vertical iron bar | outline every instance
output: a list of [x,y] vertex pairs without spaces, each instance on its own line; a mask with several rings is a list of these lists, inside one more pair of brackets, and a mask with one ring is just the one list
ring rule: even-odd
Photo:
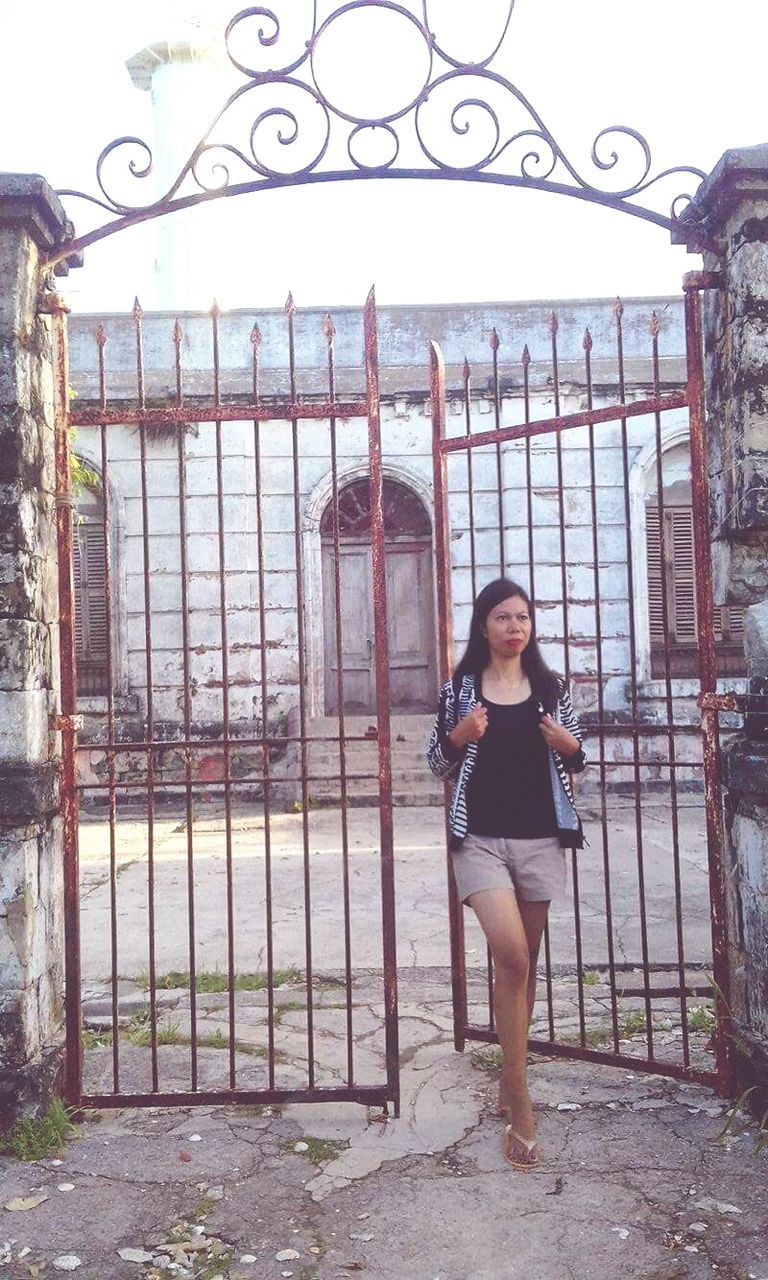
[[[275,1088],[274,956],[271,847],[271,811],[270,744],[268,740],[268,681],[265,588],[265,559],[262,494],[261,423],[254,419],[254,474],[257,529],[257,577],[259,597],[261,724],[264,803],[265,881],[265,914],[267,973],[268,1062],[268,1083],[270,1090]],[[260,357],[261,333],[256,322],[251,332],[253,401],[257,406],[260,402]]]
[[[177,436],[181,601],[183,682],[183,706],[185,749],[185,806],[187,850],[188,955],[190,1002],[190,1059],[192,1092],[198,1088],[195,914],[194,819],[192,792],[192,754],[190,746],[192,717],[189,624],[187,541],[187,496],[185,450],[185,425],[179,423]],[[183,404],[183,384],[181,350],[183,335],[180,323],[177,318],[173,328],[175,359],[176,405]]]
[[[330,418],[330,446],[332,489],[334,604],[334,621],[337,668],[337,700],[339,731],[340,813],[342,846],[345,980],[347,1055],[347,1083],[351,1089],[353,1082],[354,1056],[352,997],[351,919],[347,795],[346,740],[341,593],[338,469],[337,458],[337,419],[333,412]],[[331,405],[335,403],[336,393],[334,339],[335,329],[330,314],[326,317],[325,332],[327,345],[328,393]]]
[[[109,466],[106,425],[103,421],[100,425],[100,446],[102,481],[103,545],[106,636],[107,725],[108,807],[109,839],[110,945],[113,1091],[118,1094],[120,1086],[118,1004],[118,929],[116,835],[115,711],[114,704],[113,665],[111,542],[111,513],[109,483]],[[104,327],[100,322],[97,332],[99,380],[99,407],[106,411],[105,347],[107,339]]]
[[375,292],[371,289],[364,308],[364,335],[367,401],[368,405],[368,444],[371,492],[371,537],[376,678],[376,704],[378,735],[381,872],[387,1083],[397,1116],[400,1110],[396,936],[392,795],[389,666],[386,601],[386,572],[384,530],[382,454],[378,363],[378,346]]
[[[438,662],[440,687],[450,679],[453,662],[453,628],[446,455],[440,447],[445,438],[445,370],[443,354],[437,343],[432,341],[430,345],[430,395],[432,431],[434,513],[434,544]],[[448,893],[454,1045],[458,1052],[464,1049],[467,1021],[466,966],[463,913],[451,870],[450,859],[446,852],[446,866],[448,881]],[[449,783],[445,783],[446,845],[450,840],[451,834],[448,822]]]
[[[630,662],[630,697],[632,720],[632,739],[636,844],[642,960],[645,995],[645,1014],[648,1058],[653,1059],[653,1033],[645,881],[639,750],[636,632],[634,572],[632,550],[627,418],[620,419],[623,480],[626,560],[627,566]],[[626,402],[622,316],[624,305],[617,299],[615,313],[620,404]]]
[[[476,556],[474,514],[474,498],[473,449],[467,449],[468,514],[469,524],[471,588],[471,596],[473,603],[476,595]],[[463,388],[465,412],[465,432],[468,439],[471,435],[471,373],[468,361],[465,356],[463,367]]]
[[[301,541],[301,502],[298,427],[298,421],[294,418],[291,423],[293,478],[294,530],[294,548],[297,594],[297,628],[300,740],[303,865],[307,1007],[308,1082],[310,1088],[314,1087],[314,1020],[313,997],[311,885],[309,836],[309,810],[306,693],[303,559]],[[290,391],[292,403],[296,402],[295,305],[290,291],[286,303],[289,350]]]
[[[595,606],[596,673],[598,720],[598,762],[600,782],[600,808],[602,851],[606,922],[606,934],[611,1000],[611,1015],[614,1052],[619,1054],[619,1038],[611,880],[611,876],[606,787],[607,783],[604,718],[604,698],[602,652],[601,592],[599,561],[598,517],[596,491],[596,465],[594,424],[589,425],[589,469],[591,504],[593,566],[593,587]],[[587,327],[583,341],[587,398],[587,407],[591,411],[593,407],[593,387],[591,357],[593,343],[590,331]]]
[[[222,426],[221,417],[216,417],[215,424],[218,560],[221,650],[224,782],[227,917],[228,1011],[229,1033],[229,1076],[230,1088],[234,1089],[236,1082],[236,1035],[234,870],[233,863],[229,678],[224,501]],[[217,408],[221,403],[219,332],[220,309],[215,299],[211,308],[214,386],[214,403]]]
[[[501,443],[497,440],[495,445],[496,459],[497,493],[499,538],[499,575],[503,578],[505,569],[503,472]],[[498,360],[498,351],[500,344],[498,332],[494,326],[491,334],[490,343],[492,354],[493,382],[494,416],[494,426],[497,431],[501,428],[501,402]],[[491,965],[489,949],[489,978]]]
[[[717,682],[712,589],[711,551],[709,537],[706,433],[702,360],[701,298],[693,276],[684,278],[688,391],[689,405],[693,524],[696,567],[696,594],[701,693],[715,692]],[[702,712],[704,778],[712,928],[713,970],[717,1019],[714,1036],[718,1092],[723,1096],[731,1096],[735,1083],[735,1075],[730,1018],[730,983],[727,956],[727,923],[725,875],[723,861],[723,827],[717,710],[705,708]]]
[[[150,1036],[152,1091],[158,1092],[157,1024],[155,946],[154,824],[154,751],[150,745],[147,750],[147,784],[148,925]],[[154,739],[153,680],[149,538],[146,427],[143,419],[139,425],[142,524],[146,683],[147,687],[146,731],[148,744]],[[133,309],[136,357],[138,403],[141,410],[146,407],[143,354],[142,310],[137,297]]]
[[[529,579],[530,595],[534,609],[536,605],[534,535],[534,527],[532,497],[533,488],[532,471],[532,450],[531,437],[526,435],[525,441],[526,459],[526,499],[528,542]],[[545,979],[548,1023],[550,1031],[550,1038],[554,1040],[554,994],[551,961],[551,941],[547,920],[545,924],[544,938]],[[523,395],[524,421],[526,425],[530,422],[530,367],[531,359],[527,342],[523,348],[521,359],[523,371]]]
[[[683,928],[678,803],[675,735],[673,730],[674,706],[672,694],[668,623],[667,576],[664,570],[665,558],[665,507],[663,477],[661,414],[656,410],[655,417],[656,473],[659,520],[659,553],[662,570],[662,613],[666,722],[669,727],[667,735],[671,816],[673,844],[672,848],[676,921],[676,932],[681,1019],[683,1063],[687,1067],[690,1061],[685,971],[684,933]],[[659,323],[655,310],[652,315],[650,330],[652,341],[653,389],[654,398],[660,396]]]
[[[563,633],[564,675],[566,685],[570,683],[568,587],[565,534],[564,503],[563,462],[561,432],[557,431],[556,437],[557,480],[558,492],[558,511],[561,581]],[[559,362],[558,358],[557,335],[559,324],[557,314],[552,311],[549,324],[551,340],[553,382],[555,416],[560,417]]]
[[73,519],[68,410],[69,390],[67,326],[67,307],[57,294],[52,300],[52,337],[55,373],[54,385],[55,405],[56,531],[57,540],[61,735],[61,800],[64,871],[66,1054],[65,1067],[65,1089],[67,1101],[73,1106],[79,1104],[82,1088],[80,904],[78,838],[78,797],[76,783],[76,673],[74,620]]

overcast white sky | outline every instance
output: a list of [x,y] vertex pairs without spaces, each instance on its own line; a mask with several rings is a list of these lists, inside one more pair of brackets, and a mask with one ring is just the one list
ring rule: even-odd
[[[263,193],[220,202],[208,219],[198,270],[191,271],[184,302],[206,306],[213,286],[223,306],[279,306],[291,287],[300,306],[359,303],[375,281],[380,302],[404,303],[672,293],[697,260],[669,245],[666,231],[610,211],[543,193],[456,183],[365,182]],[[525,93],[578,167],[588,171],[590,146],[598,130],[613,123],[633,126],[649,139],[656,169],[685,162],[709,171],[725,149],[768,141],[768,100],[765,71],[768,13],[765,0],[524,0],[517,1],[499,68]],[[149,95],[133,88],[124,63],[146,43],[178,34],[186,10],[222,27],[238,5],[217,0],[139,0],[129,6],[94,0],[3,0],[0,24],[0,170],[41,172],[53,185],[95,189],[95,160],[104,144],[121,133],[152,137]],[[137,292],[152,306],[157,226],[123,233],[88,250],[86,268],[71,274],[67,289],[75,310],[123,310]],[[340,29],[334,56],[357,60],[396,85],[404,72],[405,48],[389,44],[378,33],[372,48],[356,50]],[[432,0],[430,18],[434,29],[458,11],[477,39],[498,13],[498,0]],[[92,212],[74,200],[67,205],[80,230],[92,225]],[[274,0],[277,11],[296,13],[305,0]],[[326,74],[337,78],[341,67],[327,63]]]

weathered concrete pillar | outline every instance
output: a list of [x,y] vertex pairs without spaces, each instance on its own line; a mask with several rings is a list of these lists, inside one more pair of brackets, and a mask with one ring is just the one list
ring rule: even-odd
[[59,201],[42,178],[30,175],[0,175],[0,1121],[7,1122],[22,1108],[45,1101],[59,1072],[62,1045],[63,919],[61,832],[59,823],[57,739],[50,726],[56,707],[57,574],[51,317],[40,312],[44,284],[40,253],[60,238],[66,223]]
[[705,255],[705,269],[721,274],[720,287],[706,292],[704,311],[711,507],[716,602],[746,606],[745,645],[749,683],[744,735],[727,747],[723,755],[726,790],[726,871],[733,942],[730,955],[731,997],[737,1035],[737,1063],[741,1088],[757,1084],[768,1102],[768,681],[768,145],[727,152],[703,184],[685,215],[722,246],[721,256]]

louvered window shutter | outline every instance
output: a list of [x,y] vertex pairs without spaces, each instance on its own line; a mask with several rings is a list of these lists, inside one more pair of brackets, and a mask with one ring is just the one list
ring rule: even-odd
[[107,618],[104,569],[105,539],[103,524],[99,521],[86,519],[75,526],[73,540],[73,563],[75,594],[75,645],[79,687],[83,693],[100,693],[106,691],[107,641]]
[[[664,563],[662,563],[659,510],[656,506],[647,506],[646,511],[650,640],[652,644],[664,644],[663,592],[666,581],[669,640],[672,645],[692,646],[697,643],[695,564],[692,509],[688,507],[670,507],[664,510]],[[743,610],[735,607],[715,607],[714,612],[715,641],[736,640],[743,634]]]

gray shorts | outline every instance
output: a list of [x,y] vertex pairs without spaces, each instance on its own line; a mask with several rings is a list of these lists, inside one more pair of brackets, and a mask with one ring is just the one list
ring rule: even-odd
[[484,889],[512,887],[522,901],[548,901],[565,896],[566,864],[565,852],[556,837],[525,839],[493,837],[469,834],[457,849],[450,851],[459,898],[465,903],[470,895]]

